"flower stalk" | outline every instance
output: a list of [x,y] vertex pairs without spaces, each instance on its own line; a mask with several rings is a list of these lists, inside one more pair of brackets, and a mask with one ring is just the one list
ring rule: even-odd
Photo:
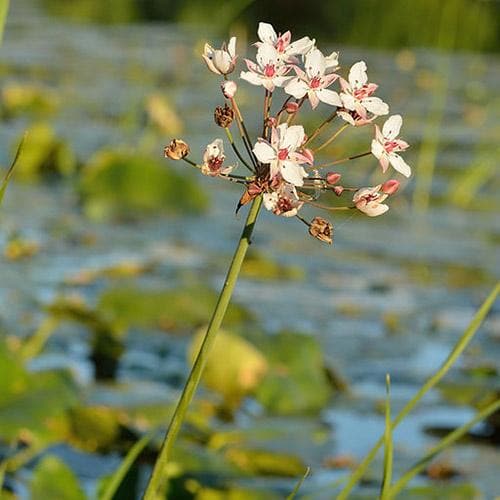
[[251,242],[251,238],[262,203],[262,197],[258,196],[253,201],[247,216],[245,224],[231,263],[212,317],[188,378],[176,407],[144,495],[144,500],[156,500],[163,489],[166,481],[165,470],[175,442],[185,418],[189,405],[193,398],[200,381],[207,360],[225,315],[246,254]]

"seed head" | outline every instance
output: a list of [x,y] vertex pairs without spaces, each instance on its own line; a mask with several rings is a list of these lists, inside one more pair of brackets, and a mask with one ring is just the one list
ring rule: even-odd
[[309,234],[319,240],[332,245],[333,239],[333,227],[331,223],[325,219],[319,217],[315,217],[311,222],[309,228]]
[[218,106],[215,108],[214,115],[214,120],[217,125],[223,128],[228,128],[231,124],[234,118],[234,110],[225,103],[224,107]]
[[178,139],[173,139],[169,145],[165,146],[164,151],[164,156],[169,158],[173,160],[180,160],[184,158],[189,154],[190,150],[188,144],[182,140]]

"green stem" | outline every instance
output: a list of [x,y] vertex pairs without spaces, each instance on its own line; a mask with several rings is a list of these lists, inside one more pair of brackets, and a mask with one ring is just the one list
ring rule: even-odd
[[262,197],[258,196],[253,202],[249,211],[238,245],[236,249],[215,309],[204,338],[175,410],[165,437],[144,495],[144,500],[156,500],[164,485],[165,477],[165,470],[175,441],[201,378],[203,370],[228,306],[247,251],[249,247],[251,237],[262,202]]
[[[447,358],[439,368],[423,385],[414,396],[404,407],[391,423],[391,431],[393,431],[397,426],[410,412],[429,390],[437,384],[449,370],[470,342],[494,303],[500,291],[500,282],[498,282],[478,311],[463,334],[457,342]],[[369,465],[374,459],[378,451],[384,442],[384,434],[376,443],[357,468],[350,477],[346,485],[338,495],[336,500],[346,500],[354,487],[364,475]]]

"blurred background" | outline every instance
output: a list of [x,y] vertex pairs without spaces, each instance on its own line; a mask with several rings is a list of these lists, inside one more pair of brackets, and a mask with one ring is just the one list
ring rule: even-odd
[[[185,379],[202,327],[208,321],[245,216],[234,213],[241,191],[163,159],[163,146],[176,136],[190,143],[194,159],[201,158],[205,145],[223,134],[213,123],[213,108],[222,103],[217,77],[207,71],[200,55],[206,40],[217,46],[231,34],[238,36],[239,57],[254,57],[257,22],[268,21],[279,31],[291,30],[294,39],[309,34],[323,51],[339,50],[343,76],[354,61],[366,60],[370,81],[380,84],[378,94],[405,120],[401,136],[412,145],[404,156],[415,172],[382,218],[334,215],[335,240],[332,248],[311,239],[302,224],[263,213],[230,310],[169,470],[169,499],[284,499],[308,465],[314,471],[301,490],[305,498],[334,498],[340,482],[384,431],[385,373],[391,373],[394,414],[443,361],[498,277],[500,232],[499,201],[499,2],[495,0],[340,0],[333,2],[263,1],[68,0],[12,0],[0,56],[0,162],[6,169],[25,130],[29,136],[0,212],[0,466],[5,498],[64,499],[100,498],[107,481],[133,443],[150,430],[164,428]],[[444,433],[461,425],[500,393],[500,309],[497,304],[457,366],[395,433],[395,474],[401,473]],[[498,494],[500,423],[496,414],[441,457],[416,480],[405,498],[492,498]],[[139,499],[160,442],[158,434],[141,454],[114,498]],[[365,151],[373,133],[369,127],[349,131],[323,151],[325,161]],[[372,185],[380,180],[375,159],[363,158],[337,169],[350,184]],[[252,134],[256,131],[263,96],[257,89],[241,84],[237,95]],[[376,497],[382,468],[380,459],[358,490],[359,499]],[[300,121],[310,130],[330,113],[325,105],[302,115]]]

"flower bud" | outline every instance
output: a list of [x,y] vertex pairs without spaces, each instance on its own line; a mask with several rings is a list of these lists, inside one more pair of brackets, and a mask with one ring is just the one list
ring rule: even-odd
[[341,196],[344,190],[344,187],[342,186],[334,186],[332,189],[334,193],[338,196]]
[[400,182],[399,181],[394,179],[391,179],[387,181],[381,186],[381,190],[384,194],[391,195],[398,191],[398,190],[400,186]]
[[190,152],[188,144],[182,140],[178,139],[173,139],[169,145],[165,146],[164,151],[164,156],[169,158],[173,160],[180,160],[186,157]]
[[328,184],[333,185],[337,183],[341,178],[341,174],[336,172],[328,172],[326,176],[326,181]]
[[232,81],[225,81],[221,83],[221,89],[223,94],[225,98],[229,99],[233,98],[236,93],[237,89],[237,85],[236,82]]
[[297,102],[288,102],[285,106],[285,111],[289,114],[293,114],[297,112],[299,108],[299,106]]
[[214,115],[214,120],[217,125],[223,128],[228,128],[231,124],[234,118],[234,110],[225,103],[224,107],[218,106],[215,108]]
[[269,127],[276,127],[278,123],[276,118],[271,116],[266,119],[266,126]]
[[328,244],[332,244],[333,240],[333,227],[331,223],[325,219],[319,217],[315,217],[311,222],[309,229],[309,234],[314,237]]

